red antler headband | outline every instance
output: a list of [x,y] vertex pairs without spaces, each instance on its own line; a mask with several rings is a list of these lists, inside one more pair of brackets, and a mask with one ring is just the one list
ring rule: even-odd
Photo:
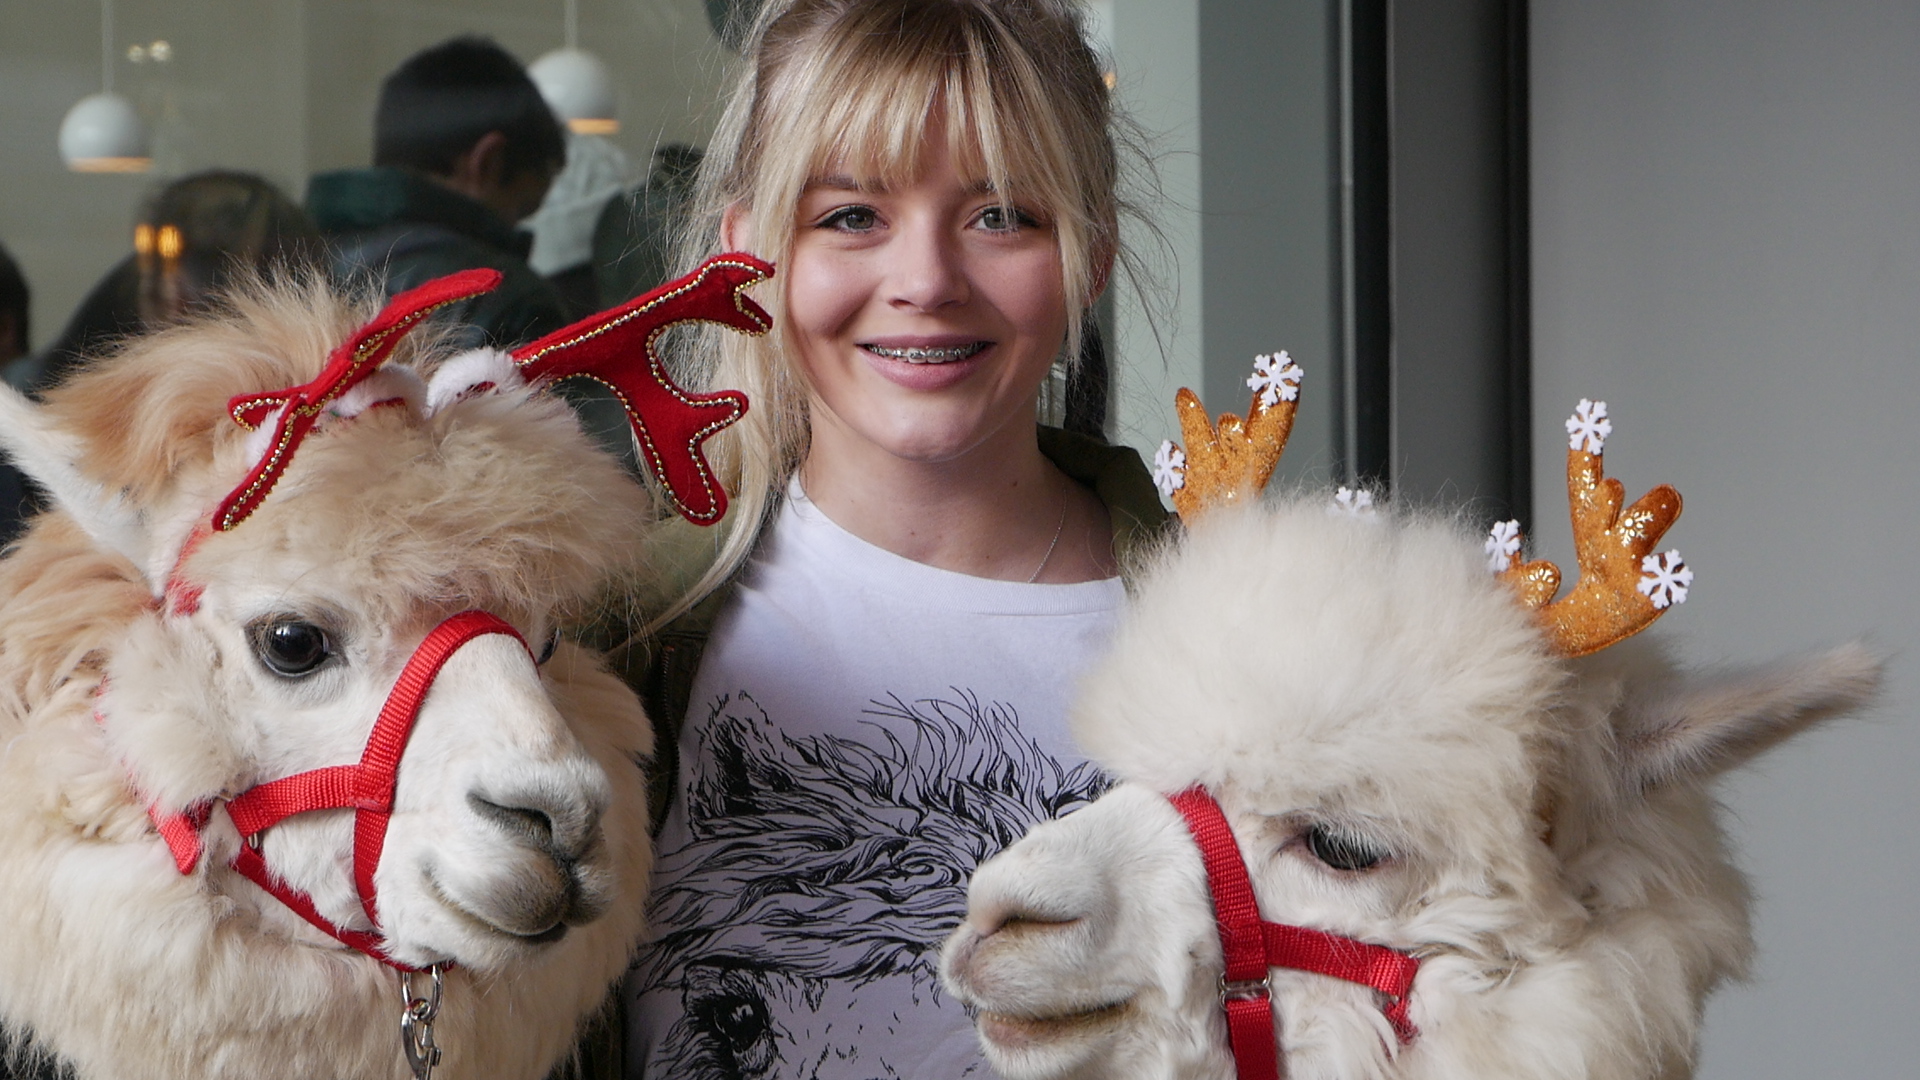
[[[746,254],[716,255],[692,273],[625,304],[600,313],[512,352],[509,357],[527,383],[548,383],[579,374],[607,385],[624,405],[648,465],[679,512],[696,523],[710,524],[725,514],[726,498],[701,450],[704,439],[744,416],[749,402],[739,391],[692,394],[673,382],[653,348],[660,334],[677,323],[713,322],[755,335],[768,331],[772,320],[742,290],[773,275],[773,266]],[[215,530],[229,531],[250,515],[273,489],[299,444],[331,406],[377,370],[403,336],[441,308],[494,289],[502,278],[496,270],[469,270],[443,277],[393,297],[382,311],[335,350],[320,375],[307,384],[275,392],[235,396],[228,410],[238,424],[253,431],[278,412],[272,436],[248,475],[221,503],[212,519]]]

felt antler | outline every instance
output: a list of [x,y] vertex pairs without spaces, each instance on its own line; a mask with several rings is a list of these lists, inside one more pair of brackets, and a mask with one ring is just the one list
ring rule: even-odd
[[1693,576],[1676,550],[1656,555],[1653,549],[1682,512],[1682,497],[1670,485],[1658,485],[1622,512],[1625,491],[1618,480],[1603,477],[1603,445],[1612,428],[1604,402],[1583,400],[1566,425],[1569,435],[1567,475],[1571,517],[1580,577],[1571,593],[1553,602],[1560,583],[1560,569],[1548,561],[1521,562],[1518,522],[1499,522],[1486,544],[1493,570],[1515,588],[1523,605],[1535,609],[1556,650],[1569,657],[1593,653],[1644,629],[1673,605],[1685,601]]
[[700,447],[707,437],[739,419],[749,406],[745,395],[732,390],[701,394],[687,392],[672,381],[653,347],[662,332],[682,322],[715,322],[756,336],[770,329],[771,318],[741,290],[773,275],[773,266],[750,255],[730,254],[713,257],[693,273],[619,307],[606,311],[512,352],[511,356],[529,382],[554,381],[574,376],[590,377],[608,387],[624,405],[650,469],[663,485],[678,512],[700,525],[718,520],[726,510],[726,492],[715,479]]
[[498,270],[482,269],[465,271],[439,278],[393,297],[379,314],[333,351],[323,372],[308,384],[265,394],[237,395],[228,402],[230,416],[245,429],[256,430],[278,409],[280,415],[268,448],[243,481],[217,508],[212,522],[218,531],[229,531],[250,515],[273,489],[297,447],[329,405],[376,370],[404,336],[441,307],[493,290],[502,279]]
[[1163,443],[1154,460],[1154,479],[1162,494],[1172,498],[1179,516],[1189,525],[1206,510],[1256,496],[1263,490],[1284,450],[1296,412],[1301,369],[1284,352],[1255,358],[1255,372],[1246,383],[1255,392],[1246,419],[1224,412],[1215,424],[1194,392],[1183,387],[1176,395],[1176,408],[1187,448],[1185,452],[1169,440]]
[[[528,382],[551,382],[576,375],[593,378],[608,386],[624,404],[651,469],[664,485],[676,509],[691,520],[707,525],[724,514],[727,499],[700,450],[704,439],[744,415],[748,401],[737,390],[695,395],[674,384],[653,349],[660,334],[675,323],[712,321],[752,334],[765,333],[772,323],[767,313],[740,291],[773,275],[773,266],[747,255],[718,255],[691,274],[621,306],[589,318],[513,352],[510,357]],[[212,519],[215,530],[229,531],[248,517],[271,492],[301,442],[332,405],[378,370],[404,336],[442,307],[495,289],[502,276],[495,270],[470,270],[443,277],[393,297],[377,316],[331,353],[325,369],[308,384],[268,393],[238,395],[227,403],[234,421],[252,431],[277,413],[279,418],[265,451],[240,485],[223,500]]]

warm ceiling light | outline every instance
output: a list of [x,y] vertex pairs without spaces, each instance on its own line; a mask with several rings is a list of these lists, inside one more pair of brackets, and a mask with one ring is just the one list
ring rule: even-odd
[[602,135],[618,133],[619,123],[615,116],[614,92],[610,76],[604,64],[590,53],[571,47],[552,51],[539,58],[528,69],[528,74],[556,116],[576,133]]
[[582,135],[612,135],[619,131],[619,123],[615,116],[615,96],[612,81],[606,67],[598,58],[578,48],[578,0],[566,0],[564,7],[564,47],[547,53],[528,67],[528,74],[557,118],[573,132]]
[[102,0],[102,92],[82,99],[69,110],[62,122],[58,137],[59,150],[69,169],[78,172],[103,173],[134,173],[146,171],[151,165],[146,128],[128,100],[113,92],[112,8],[110,0]]
[[78,172],[145,172],[151,164],[145,127],[126,99],[110,91],[85,97],[73,106],[62,121],[58,138],[59,150],[69,169]]

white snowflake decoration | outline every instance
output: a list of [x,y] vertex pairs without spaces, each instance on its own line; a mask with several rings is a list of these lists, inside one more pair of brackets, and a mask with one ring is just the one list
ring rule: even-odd
[[1182,450],[1170,440],[1165,440],[1161,445],[1154,458],[1152,474],[1155,486],[1163,496],[1170,497],[1185,485],[1184,472],[1187,457]]
[[1613,430],[1604,401],[1594,401],[1582,398],[1578,404],[1574,414],[1564,423],[1569,436],[1569,448],[1575,450],[1584,449],[1588,453],[1597,455],[1603,452],[1605,441]]
[[1515,520],[1500,521],[1493,526],[1484,545],[1490,572],[1497,574],[1505,571],[1510,567],[1513,557],[1518,555],[1522,544],[1519,521]]
[[1337,516],[1342,515],[1369,520],[1375,516],[1372,494],[1365,490],[1358,490],[1340,486],[1334,496],[1334,504],[1328,508],[1328,514]]
[[1648,597],[1656,609],[1664,609],[1672,605],[1685,602],[1694,576],[1676,549],[1667,552],[1647,555],[1642,561],[1643,578],[1636,585],[1637,590]]
[[1258,394],[1261,407],[1272,408],[1282,400],[1293,401],[1297,399],[1303,370],[1291,360],[1287,352],[1283,350],[1275,354],[1261,354],[1254,358],[1254,373],[1247,381],[1247,386]]

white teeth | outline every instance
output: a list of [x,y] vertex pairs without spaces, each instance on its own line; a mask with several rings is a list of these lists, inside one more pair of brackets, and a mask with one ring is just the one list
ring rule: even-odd
[[940,364],[969,357],[984,349],[989,342],[977,342],[961,346],[928,348],[916,347],[893,348],[870,344],[862,346],[873,354],[914,364]]

